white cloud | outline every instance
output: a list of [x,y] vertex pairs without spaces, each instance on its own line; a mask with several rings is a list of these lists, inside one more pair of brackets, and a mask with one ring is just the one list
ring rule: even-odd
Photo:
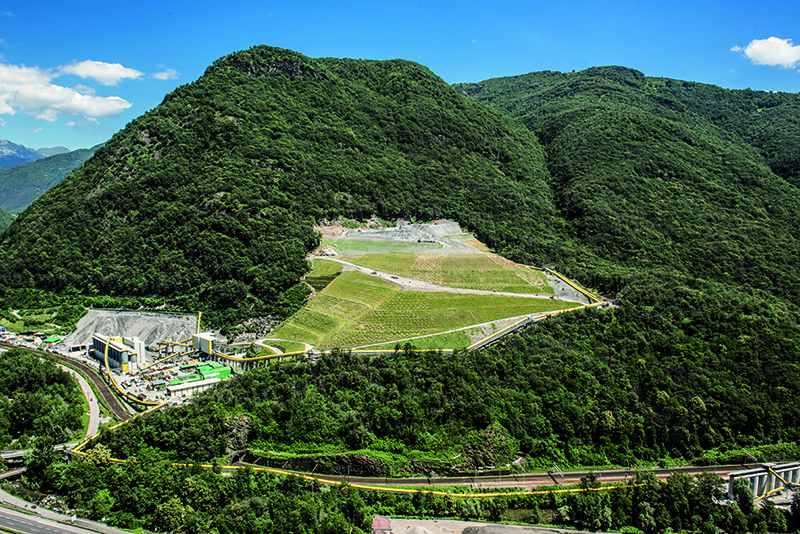
[[0,11],[0,15],[12,17],[16,16],[15,15],[13,12],[5,11],[1,12]]
[[96,92],[94,88],[82,84],[78,84],[73,87],[75,91],[85,95],[94,95]]
[[[85,131],[93,130],[94,126],[88,122],[78,121],[80,122],[71,121],[64,124],[67,126],[71,126],[81,130],[87,130]],[[99,125],[99,122],[94,119],[95,124]]]
[[61,74],[57,71],[45,70],[35,67],[18,66],[0,63],[0,114],[14,115],[19,112],[50,122],[56,121],[59,113],[71,115],[82,114],[86,117],[99,117],[118,116],[126,109],[130,108],[132,104],[117,96],[101,97],[83,93],[74,89],[53,84],[52,80]]
[[32,133],[37,133],[41,131],[42,131],[42,129],[44,128],[41,127],[37,128],[33,130],[32,129]]
[[0,127],[5,126],[7,124],[4,120],[0,119]]
[[85,79],[90,78],[95,80],[104,85],[111,86],[116,86],[121,79],[137,79],[142,77],[144,73],[132,68],[127,68],[118,63],[107,63],[90,60],[83,61],[60,67],[60,71],[65,74],[73,74]]
[[778,66],[784,68],[790,68],[800,66],[800,45],[793,45],[791,39],[782,39],[773,36],[767,39],[754,39],[743,49],[737,45],[730,50],[737,52],[743,50],[744,54],[750,59],[753,64],[759,65]]
[[153,73],[151,77],[161,80],[170,80],[177,79],[180,73],[177,70],[169,68],[165,68],[165,70],[161,72]]

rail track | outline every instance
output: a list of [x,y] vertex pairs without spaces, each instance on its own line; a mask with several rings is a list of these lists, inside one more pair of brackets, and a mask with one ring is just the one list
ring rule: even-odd
[[[593,473],[602,483],[627,482],[636,475],[636,469],[615,469],[613,470],[573,471],[565,472],[562,480],[560,475],[540,472],[504,474],[500,475],[454,476],[436,476],[397,478],[386,478],[330,475],[297,472],[296,475],[311,477],[319,481],[337,484],[342,483],[389,487],[398,486],[402,487],[415,486],[465,486],[489,488],[515,487],[522,488],[559,485],[575,485],[581,483],[581,478]],[[664,480],[676,473],[694,475],[710,472],[726,479],[731,472],[758,467],[758,464],[732,464],[701,467],[689,466],[669,468],[643,469],[639,471],[653,473],[658,480]],[[262,467],[256,464],[237,463],[231,467]]]
[[[93,384],[108,408],[115,418],[121,421],[127,421],[133,416],[123,405],[119,399],[114,394],[96,370],[80,361],[60,355],[26,347],[21,347],[26,350],[35,354],[43,356],[50,356],[83,372]],[[18,346],[0,342],[0,346],[8,348],[14,348]]]

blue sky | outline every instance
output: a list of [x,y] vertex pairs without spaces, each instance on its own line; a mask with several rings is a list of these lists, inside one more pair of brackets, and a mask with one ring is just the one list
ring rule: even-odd
[[800,92],[800,1],[778,0],[761,9],[751,2],[736,1],[614,2],[531,2],[494,0],[362,2],[288,1],[273,2],[211,1],[58,2],[34,0],[12,0],[0,4],[0,137],[33,148],[62,145],[75,150],[105,141],[132,119],[154,107],[174,88],[197,79],[216,58],[260,43],[292,49],[311,57],[345,57],[369,59],[403,58],[423,64],[449,83],[470,82],[543,70],[569,71],[604,65],[621,65],[638,69],[645,74],[714,84],[728,88]]

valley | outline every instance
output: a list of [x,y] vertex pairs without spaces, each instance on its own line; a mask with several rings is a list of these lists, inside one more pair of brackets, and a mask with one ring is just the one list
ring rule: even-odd
[[[68,507],[125,528],[201,532],[368,531],[368,517],[385,515],[486,520],[635,533],[796,531],[800,515],[782,511],[753,479],[778,480],[767,468],[800,458],[800,263],[800,191],[798,187],[798,94],[725,89],[694,82],[651,77],[631,68],[608,66],[563,73],[550,71],[451,85],[417,62],[308,57],[290,50],[257,45],[219,58],[200,77],[166,95],[162,103],[129,123],[82,165],[22,211],[0,236],[0,301],[2,326],[23,332],[43,327],[71,331],[90,307],[197,316],[238,354],[227,359],[246,363],[232,377],[177,405],[153,411],[100,434],[68,461],[39,447],[20,493],[58,495]],[[345,479],[357,473],[386,479],[459,473],[464,481],[481,468],[498,468],[497,478],[528,473],[582,472],[565,494],[541,490],[522,495],[448,488],[442,494],[371,491],[281,474],[291,467]],[[739,465],[768,471],[745,475],[727,491],[713,467]],[[27,426],[50,438],[60,409],[33,417]],[[690,466],[705,473],[672,473],[665,485],[644,468]],[[606,485],[593,472],[615,468],[632,473]],[[262,468],[223,469],[235,457]],[[0,404],[19,397],[16,386],[0,395]]]

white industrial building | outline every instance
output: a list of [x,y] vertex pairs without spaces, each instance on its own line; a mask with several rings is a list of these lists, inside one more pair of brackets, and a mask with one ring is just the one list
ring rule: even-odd
[[192,350],[200,352],[207,355],[210,355],[214,353],[214,342],[218,341],[213,335],[212,333],[198,333],[192,335]]
[[220,381],[218,377],[208,379],[171,386],[166,387],[168,397],[187,397],[192,395],[193,393],[207,389]]
[[106,345],[108,345],[108,358],[109,366],[113,368],[117,368],[124,372],[133,372],[146,365],[145,356],[146,356],[144,342],[136,337],[110,337],[95,333],[93,336],[93,346],[95,357],[102,361],[106,350]]

